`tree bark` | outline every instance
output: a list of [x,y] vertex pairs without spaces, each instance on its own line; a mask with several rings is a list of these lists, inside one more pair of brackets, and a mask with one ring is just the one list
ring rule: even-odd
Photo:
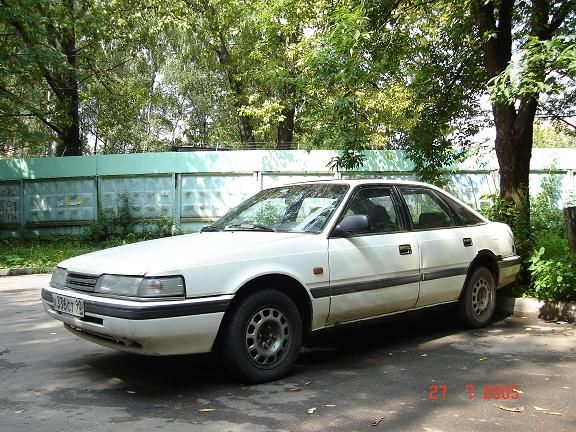
[[[224,69],[228,81],[233,94],[233,105],[238,114],[238,126],[240,139],[242,144],[254,145],[255,141],[253,127],[254,120],[251,115],[242,114],[242,109],[247,105],[247,101],[245,87],[235,66],[230,51],[228,50],[225,38],[217,24],[213,25],[218,29],[220,42],[219,46],[215,50],[220,64]],[[211,15],[216,16],[214,10]]]
[[283,120],[279,122],[278,126],[277,141],[276,149],[289,150],[292,148],[292,144],[294,132],[295,118],[295,108],[291,106],[285,108],[282,112]]
[[80,137],[79,93],[79,86],[76,74],[76,59],[77,55],[76,46],[76,37],[74,23],[74,0],[67,0],[65,4],[68,10],[70,22],[69,27],[63,29],[62,41],[61,42],[62,50],[67,60],[67,64],[64,68],[61,80],[64,84],[63,97],[59,100],[66,110],[68,115],[68,121],[65,121],[62,127],[61,143],[57,147],[56,152],[57,156],[78,156],[82,155],[82,143]]
[[[513,202],[518,206],[528,205],[529,172],[533,139],[533,124],[538,106],[538,94],[526,94],[519,100],[506,103],[493,103],[493,114],[496,131],[495,147],[500,169],[500,198]],[[473,6],[484,58],[484,62],[487,78],[491,79],[499,75],[505,70],[512,58],[512,29],[521,24],[513,22],[515,0],[502,0],[498,2],[482,0],[475,0]],[[550,18],[550,0],[533,0],[528,21],[529,35],[542,40],[549,40],[568,13],[572,0],[567,0],[556,9],[556,14]],[[544,73],[542,67],[542,71],[535,69],[535,73]]]

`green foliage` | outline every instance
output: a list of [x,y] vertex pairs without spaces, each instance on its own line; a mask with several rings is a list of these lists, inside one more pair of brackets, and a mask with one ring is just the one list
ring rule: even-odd
[[510,62],[504,71],[489,82],[490,97],[497,103],[509,103],[525,96],[542,93],[551,95],[565,93],[568,87],[570,79],[576,78],[576,35],[561,35],[549,40],[542,40],[535,36],[530,36],[517,57],[516,61]]
[[363,153],[352,150],[343,150],[340,155],[333,157],[327,165],[330,170],[338,172],[342,170],[354,170],[362,167],[366,158],[366,157]]
[[560,192],[561,180],[559,176],[553,174],[552,169],[541,181],[541,192],[531,200],[531,219],[534,242],[533,250],[528,260],[530,276],[530,284],[525,294],[544,300],[576,300],[576,257],[570,253],[566,236],[566,229],[562,211],[560,207]]
[[531,230],[535,233],[541,233],[552,232],[562,237],[565,237],[566,230],[563,213],[560,207],[561,203],[561,176],[553,174],[551,169],[549,173],[541,179],[541,190],[539,194],[531,199],[530,217],[531,223]]
[[[114,212],[109,212],[99,211],[98,220],[90,226],[87,236],[90,240],[97,242],[124,242],[129,243],[139,241],[183,234],[181,227],[175,224],[172,218],[168,217],[163,217],[151,220],[139,221],[134,218],[131,211],[131,205],[128,193],[123,193],[119,195],[117,206]],[[136,232],[137,225],[141,228],[139,232]]]
[[90,239],[96,242],[106,241],[115,238],[125,238],[132,232],[136,221],[134,219],[130,211],[130,203],[128,193],[124,193],[119,195],[117,206],[115,212],[108,213],[99,209],[97,221],[92,224],[89,229],[87,234]]
[[530,266],[528,269],[531,273],[531,284],[526,294],[530,295],[542,300],[552,300],[559,301],[576,300],[576,267],[574,264],[575,257],[568,251],[566,240],[554,234],[546,236],[545,240],[536,242],[541,244],[529,258]]
[[533,136],[534,147],[547,148],[576,148],[576,129],[570,128],[567,124],[560,121],[551,122],[537,121],[534,125],[534,138]]
[[[523,206],[528,205],[523,200],[523,205],[519,206],[512,202],[501,198],[499,195],[491,195],[487,197],[493,204],[489,207],[481,210],[484,216],[493,221],[502,222],[508,224],[511,228],[514,235],[517,252],[520,256],[525,257],[529,256],[532,250],[532,239],[534,234],[530,226],[530,217],[526,218],[527,212]],[[522,271],[520,277],[522,283],[527,283],[529,275]]]
[[30,268],[40,271],[50,271],[60,262],[70,257],[90,252],[96,250],[102,246],[95,246],[94,243],[83,238],[76,238],[72,237],[60,238],[55,237],[45,238],[30,238],[15,240],[0,240],[0,268]]
[[524,262],[526,274],[523,281],[524,285],[521,294],[544,300],[576,300],[576,257],[570,253],[566,236],[566,229],[562,211],[560,207],[560,177],[553,174],[552,168],[548,174],[541,179],[541,190],[539,194],[531,198],[530,217],[531,226],[525,226],[522,222],[522,211],[509,201],[501,199],[497,196],[491,196],[492,206],[482,210],[483,214],[491,220],[504,222],[510,225],[514,231],[517,248],[521,256],[526,257]]

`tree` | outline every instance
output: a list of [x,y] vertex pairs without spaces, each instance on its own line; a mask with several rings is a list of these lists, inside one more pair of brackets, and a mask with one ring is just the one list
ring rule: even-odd
[[416,165],[417,174],[426,181],[441,182],[444,170],[462,157],[483,120],[476,92],[481,83],[480,58],[472,42],[473,21],[469,16],[465,5],[448,0],[432,2],[404,1],[369,2],[349,0],[335,7],[329,2],[321,2],[314,34],[307,42],[303,64],[304,85],[303,130],[312,142],[329,145],[343,150],[342,155],[333,161],[336,167],[354,168],[361,164],[360,150],[368,148],[404,148]]
[[[70,0],[46,3],[39,1],[0,0],[0,21],[4,29],[8,31],[4,36],[1,49],[8,57],[12,66],[3,77],[0,87],[0,96],[3,100],[4,117],[35,117],[55,134],[58,140],[55,152],[58,156],[82,154],[82,144],[80,134],[78,57],[82,47],[77,47],[77,25],[86,10],[85,4]],[[28,88],[42,80],[45,94],[43,106],[38,104],[33,94],[19,90],[19,84]],[[18,77],[12,76],[17,71]]]
[[[562,44],[562,36],[574,33],[576,13],[576,2],[572,0],[557,1],[539,0],[524,1],[520,0],[473,0],[473,9],[484,58],[484,65],[487,78],[497,87],[492,98],[492,109],[496,134],[495,147],[500,169],[500,194],[503,199],[513,202],[521,211],[525,219],[529,218],[528,195],[530,161],[533,142],[533,127],[536,114],[540,104],[540,95],[548,90],[544,84],[550,79],[552,63],[542,54],[542,50],[551,44],[557,46]],[[515,70],[514,51],[520,48],[519,62],[523,65]],[[525,85],[514,86],[514,73],[518,74],[517,80]]]

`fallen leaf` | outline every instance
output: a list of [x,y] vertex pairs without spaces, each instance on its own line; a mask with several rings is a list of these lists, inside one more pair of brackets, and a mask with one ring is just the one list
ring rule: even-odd
[[210,412],[217,410],[213,408],[200,408],[202,409],[198,409],[198,411],[199,413]]
[[484,361],[488,359],[488,357],[483,357],[478,360],[480,361]]
[[507,407],[500,405],[496,405],[495,403],[495,407],[496,406],[502,410],[510,412],[519,413],[523,412],[524,411],[524,407]]
[[558,412],[551,412],[545,411],[547,412],[543,412],[546,414],[556,416],[562,416],[562,414]]
[[548,409],[546,408],[542,408],[535,406],[533,406],[534,409],[538,411],[548,411]]
[[310,407],[307,411],[308,414],[312,414],[318,409],[315,407],[311,408]]
[[372,420],[371,426],[373,426],[373,427],[378,425],[378,424],[384,420],[385,420],[385,417],[381,417],[377,419],[373,421]]

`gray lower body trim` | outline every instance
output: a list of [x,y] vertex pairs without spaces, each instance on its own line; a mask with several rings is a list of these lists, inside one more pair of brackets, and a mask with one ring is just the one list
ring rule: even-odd
[[432,280],[457,276],[466,275],[469,267],[465,267],[449,268],[420,274],[416,274],[405,276],[379,279],[371,281],[346,284],[313,288],[310,290],[312,297],[316,299],[360,292],[391,287]]
[[355,283],[338,285],[330,287],[320,287],[311,289],[311,293],[314,298],[318,298],[334,296],[372,290],[408,284],[412,283],[416,283],[420,281],[420,274],[413,274],[413,275],[391,278],[387,278],[364,282],[359,282]]
[[445,278],[464,275],[468,274],[468,266],[464,267],[451,268],[422,273],[422,281],[428,281]]

